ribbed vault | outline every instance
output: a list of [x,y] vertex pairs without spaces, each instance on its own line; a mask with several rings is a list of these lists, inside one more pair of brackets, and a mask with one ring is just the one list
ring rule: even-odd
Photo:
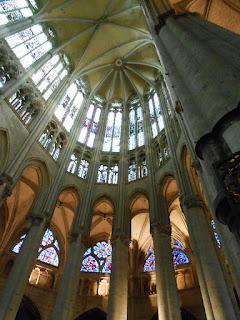
[[73,65],[73,76],[77,75],[83,77],[88,84],[91,92],[102,96],[108,100],[114,100],[121,99],[126,102],[131,95],[142,95],[146,87],[153,82],[157,74],[161,68],[158,57],[153,44],[139,1],[135,0],[110,1],[108,0],[51,0],[46,3],[36,17],[36,21],[43,22],[53,28],[57,34],[57,45],[60,46],[69,57]]

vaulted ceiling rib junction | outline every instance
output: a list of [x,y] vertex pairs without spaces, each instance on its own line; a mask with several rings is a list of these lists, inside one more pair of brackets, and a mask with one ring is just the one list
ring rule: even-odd
[[43,22],[48,26],[53,28],[57,35],[57,46],[61,47],[70,59],[73,66],[72,77],[82,77],[90,88],[91,96],[98,95],[105,98],[108,101],[113,101],[120,100],[126,102],[131,96],[142,96],[146,88],[152,84],[161,70],[159,59],[157,54],[144,16],[139,1],[135,0],[124,0],[120,1],[104,0],[51,0],[46,3],[35,19],[39,23]]

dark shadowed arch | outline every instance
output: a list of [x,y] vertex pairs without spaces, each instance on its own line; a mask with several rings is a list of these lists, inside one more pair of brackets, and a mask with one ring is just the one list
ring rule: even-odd
[[25,296],[23,298],[17,314],[15,320],[41,320],[41,317],[39,312],[37,308],[30,299]]
[[107,320],[107,314],[103,311],[98,308],[94,308],[94,309],[89,310],[78,317],[74,320]]

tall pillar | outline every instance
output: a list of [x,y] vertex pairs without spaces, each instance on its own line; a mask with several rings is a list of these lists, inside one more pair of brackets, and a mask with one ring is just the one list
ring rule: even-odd
[[54,320],[64,320],[72,318],[72,313],[73,307],[76,297],[78,287],[79,283],[80,271],[82,261],[82,257],[84,252],[84,247],[82,241],[82,234],[76,233],[70,235],[70,244],[62,278],[61,279],[61,284],[57,296],[51,319]]
[[116,235],[112,240],[112,265],[110,281],[110,287],[108,305],[108,311],[107,320],[127,320],[128,291],[128,271],[129,265],[128,260],[129,238],[123,235]]
[[209,233],[209,229],[203,208],[202,203],[195,198],[191,197],[185,197],[181,202],[182,207],[185,215],[192,247],[195,254],[197,273],[199,277],[199,282],[205,308],[207,319],[225,320],[226,319],[237,319],[223,273],[211,238]]
[[163,225],[159,223],[152,223],[151,225],[156,266],[156,275],[157,293],[158,315],[159,320],[181,320],[179,301],[177,287],[175,277],[175,273],[172,259],[171,240],[171,225]]
[[37,217],[33,216],[31,226],[24,241],[21,249],[19,254],[17,255],[10,273],[0,297],[0,320],[14,320],[16,315],[24,293],[27,283],[30,274],[34,264],[34,262],[38,255],[38,251],[46,226],[46,220],[41,217]]

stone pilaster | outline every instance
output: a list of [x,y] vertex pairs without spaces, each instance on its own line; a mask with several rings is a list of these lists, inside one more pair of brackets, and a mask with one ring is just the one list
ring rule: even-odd
[[108,304],[108,320],[127,320],[128,290],[128,269],[129,265],[128,260],[128,253],[130,238],[124,235],[117,235],[112,237],[112,267],[110,281],[110,288]]
[[175,277],[175,273],[172,259],[171,242],[171,226],[162,224],[154,221],[151,225],[151,231],[153,240],[156,268],[157,299],[158,309],[158,320],[174,320],[181,319],[179,301],[178,294]]

